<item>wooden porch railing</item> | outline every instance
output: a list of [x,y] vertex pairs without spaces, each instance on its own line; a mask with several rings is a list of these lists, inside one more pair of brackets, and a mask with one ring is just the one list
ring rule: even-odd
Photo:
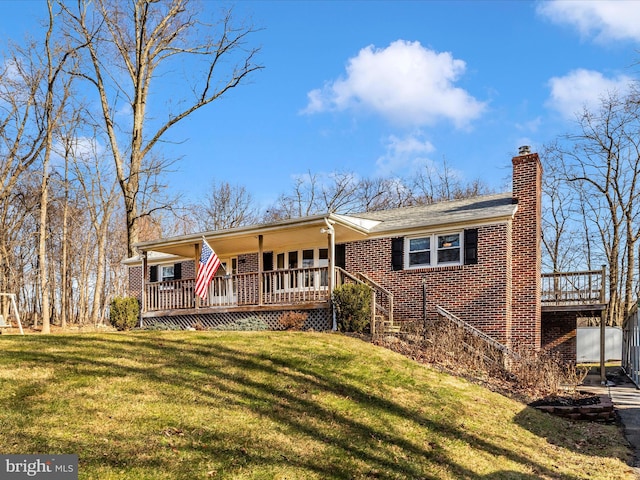
[[[146,285],[144,312],[170,310],[193,309],[199,307],[225,307],[255,305],[260,305],[260,274],[256,272],[213,277],[206,299],[196,299],[194,291],[195,279],[178,280],[150,283]],[[305,268],[270,271],[262,273],[262,305],[294,304],[315,301],[328,301],[328,267]]]
[[558,272],[542,274],[541,279],[541,301],[543,306],[562,306],[581,305],[602,304],[606,304],[606,267],[599,270],[568,272]]
[[381,331],[399,331],[399,326],[393,324],[393,294],[371,279],[363,274],[359,274],[353,275],[341,268],[336,267],[337,274],[336,287],[348,283],[359,283],[367,285],[372,290],[371,313],[371,333],[376,334],[376,324],[379,324]]

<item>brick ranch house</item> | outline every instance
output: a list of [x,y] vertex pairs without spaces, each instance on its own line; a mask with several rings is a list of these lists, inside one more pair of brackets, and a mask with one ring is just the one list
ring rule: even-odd
[[[428,321],[438,316],[439,306],[507,347],[551,348],[575,362],[576,319],[587,310],[597,311],[603,307],[594,300],[603,288],[594,272],[580,272],[562,276],[541,274],[541,189],[542,169],[538,155],[525,148],[513,160],[513,192],[460,200],[353,215],[326,214],[138,243],[139,256],[128,259],[130,294],[141,300],[141,325],[166,324],[187,328],[197,324],[210,328],[258,318],[272,329],[280,328],[279,321],[287,311],[307,313],[305,328],[326,331],[334,326],[329,294],[335,286],[348,281],[367,283],[373,290],[376,304],[372,312],[378,327],[397,331],[405,321]],[[195,277],[203,236],[219,256],[226,270],[220,267],[210,286],[206,300],[194,296]]]

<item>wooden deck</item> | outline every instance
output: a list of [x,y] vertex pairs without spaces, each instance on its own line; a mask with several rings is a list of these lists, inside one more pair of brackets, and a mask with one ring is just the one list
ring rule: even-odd
[[606,306],[606,271],[604,267],[600,270],[565,272],[558,272],[542,274],[541,281],[541,303],[543,311],[602,311]]

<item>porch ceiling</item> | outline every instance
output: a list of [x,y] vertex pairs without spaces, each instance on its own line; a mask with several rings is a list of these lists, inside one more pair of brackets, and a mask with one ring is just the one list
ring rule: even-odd
[[[196,246],[200,244],[203,236],[219,257],[229,257],[244,253],[258,252],[259,248],[258,236],[263,235],[263,251],[283,251],[289,249],[328,245],[328,234],[321,231],[327,227],[323,218],[302,224],[251,229],[240,229],[217,232],[208,232],[202,235],[193,235],[160,241],[152,242],[145,242],[139,245],[141,251],[151,251],[175,255],[187,258],[196,258]],[[336,243],[348,242],[364,238],[364,234],[361,230],[337,222],[334,226]]]

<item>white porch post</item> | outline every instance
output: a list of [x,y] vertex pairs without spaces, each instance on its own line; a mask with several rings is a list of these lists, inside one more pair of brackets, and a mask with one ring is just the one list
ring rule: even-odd
[[[196,278],[197,280],[197,275],[200,268],[200,260],[202,244],[199,243],[194,244],[195,258],[194,258]],[[195,307],[196,309],[200,308],[201,300],[199,296],[195,294],[196,282],[198,281],[194,279],[194,288],[192,293],[195,298]]]
[[325,230],[328,236],[328,286],[332,317],[332,329],[337,331],[337,324],[333,304],[331,300],[334,287],[336,282],[335,257],[335,231],[329,219],[325,218],[324,220],[327,226]]
[[143,313],[145,313],[147,309],[146,306],[146,274],[148,267],[148,260],[146,251],[142,251],[140,254],[142,257],[141,287],[141,292],[140,297],[141,305],[139,322],[139,326],[142,327],[143,325]]
[[262,307],[264,300],[264,278],[263,272],[264,268],[263,261],[263,236],[261,233],[258,237],[258,305]]

